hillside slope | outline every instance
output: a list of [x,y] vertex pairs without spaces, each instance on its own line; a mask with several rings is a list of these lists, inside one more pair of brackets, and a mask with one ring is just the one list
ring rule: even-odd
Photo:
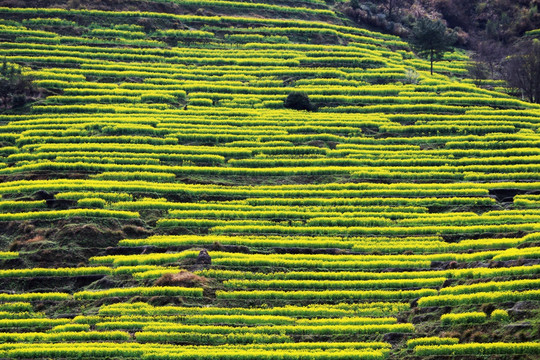
[[[253,1],[164,0],[111,2],[70,1],[67,6],[46,1],[3,1],[0,10],[0,55],[32,79],[41,95],[24,109],[7,109],[1,117],[0,210],[1,289],[0,358],[282,359],[301,360],[464,358],[536,359],[540,353],[538,311],[540,272],[539,106],[478,87],[464,77],[467,58],[461,52],[449,53],[430,76],[428,62],[417,58],[401,38],[352,26],[323,1]],[[292,92],[307,93],[315,111],[291,110],[283,106]]]

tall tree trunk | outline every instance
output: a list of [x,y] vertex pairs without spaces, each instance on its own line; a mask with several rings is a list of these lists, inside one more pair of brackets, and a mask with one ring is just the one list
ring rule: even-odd
[[434,52],[432,48],[430,51],[431,70],[431,75],[433,75],[433,68],[434,56]]

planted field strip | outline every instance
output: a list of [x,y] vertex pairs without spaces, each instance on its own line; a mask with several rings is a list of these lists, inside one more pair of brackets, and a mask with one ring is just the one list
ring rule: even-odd
[[[410,356],[537,356],[539,349],[525,327],[517,342],[476,342],[460,327],[471,326],[470,333],[516,334],[507,324],[518,320],[511,306],[524,300],[534,308],[539,301],[540,213],[538,189],[540,161],[540,107],[500,92],[501,82],[482,81],[490,90],[467,78],[468,56],[461,50],[446,54],[430,74],[430,63],[416,57],[401,38],[347,25],[340,10],[349,5],[313,0],[219,0],[157,0],[144,3],[148,11],[0,7],[0,55],[27,75],[45,97],[22,110],[9,110],[0,115],[0,221],[2,229],[0,316],[0,358],[45,358],[236,359],[331,360],[392,359]],[[298,111],[284,107],[290,92],[306,93],[316,111]],[[533,310],[519,315],[534,324]],[[399,342],[380,342],[401,333]],[[503,306],[486,315],[492,304]]]

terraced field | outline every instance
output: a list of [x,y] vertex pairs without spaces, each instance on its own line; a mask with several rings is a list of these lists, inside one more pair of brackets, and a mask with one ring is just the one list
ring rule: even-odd
[[[44,1],[29,2],[26,8],[0,7],[0,56],[33,78],[42,95],[27,111],[9,111],[0,116],[0,251],[0,359],[31,358],[246,359],[321,360],[474,358],[536,359],[540,354],[538,305],[540,298],[540,107],[508,96],[497,82],[489,90],[466,78],[467,55],[460,51],[449,54],[429,74],[430,63],[415,56],[403,39],[353,26],[335,8],[320,0],[236,1],[158,0],[129,2],[132,10],[102,9],[87,3],[88,9],[49,8]],[[306,93],[319,110],[312,112],[284,109],[284,100],[294,91]]]

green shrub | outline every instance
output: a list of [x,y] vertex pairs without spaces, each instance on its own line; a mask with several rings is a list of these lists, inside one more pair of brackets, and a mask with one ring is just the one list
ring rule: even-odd
[[292,92],[291,91],[284,102],[284,107],[290,109],[312,111],[316,109],[311,102],[308,95],[302,92]]
[[491,319],[495,321],[508,321],[509,319],[509,315],[507,311],[506,310],[498,309],[496,310],[494,310],[491,314]]
[[77,205],[80,207],[89,208],[104,208],[106,204],[106,200],[99,198],[82,198],[77,201]]

